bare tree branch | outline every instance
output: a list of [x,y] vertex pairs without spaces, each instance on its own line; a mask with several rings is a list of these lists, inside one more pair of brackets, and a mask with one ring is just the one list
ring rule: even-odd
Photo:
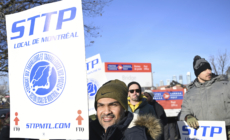
[[0,95],[6,96],[9,92],[8,83],[5,79],[8,78],[6,76],[2,76],[1,78],[0,76],[0,80],[2,83],[0,86]]
[[217,59],[219,64],[218,68],[221,72],[222,76],[227,69],[227,66],[226,65],[228,62],[227,54],[227,50],[226,49],[224,53],[219,52],[218,58]]
[[[59,0],[0,0],[0,72],[7,73],[8,73],[8,50],[7,41],[6,26],[5,15],[11,14],[19,12],[38,6],[58,1],[61,1]],[[82,4],[83,14],[84,16],[89,17],[101,16],[103,12],[103,8],[111,2],[113,0],[82,0]],[[90,24],[86,24],[84,25],[85,31],[85,36],[89,42],[90,43],[85,42],[86,46],[90,46],[95,42],[90,38],[95,38],[101,36],[98,30],[99,28],[94,26]]]
[[211,64],[212,68],[213,69],[215,74],[218,75],[218,72],[216,66],[215,59],[214,55],[211,55],[209,60]]
[[218,55],[216,57],[213,55],[210,56],[209,60],[212,66],[212,71],[213,69],[214,73],[218,75],[219,74],[225,75],[227,70],[229,66],[229,62],[230,56],[229,57],[228,53],[226,49],[224,52],[219,51]]

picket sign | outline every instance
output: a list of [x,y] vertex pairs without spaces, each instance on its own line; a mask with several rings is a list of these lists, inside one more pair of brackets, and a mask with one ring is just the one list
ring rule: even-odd
[[226,133],[225,122],[223,121],[198,121],[199,125],[199,127],[197,130],[190,127],[188,125],[185,121],[178,121],[177,123],[179,128],[181,139],[182,140],[227,140],[226,137]]
[[23,138],[46,139],[88,139],[89,135],[87,83],[85,57],[84,30],[81,0],[64,0],[58,2],[42,5],[25,11],[10,15],[6,15],[7,36],[9,56],[9,81],[11,101],[10,138]]
[[96,94],[99,88],[106,82],[107,82],[107,79],[103,68],[101,59],[100,54],[98,54],[86,59],[87,75],[87,84],[88,90],[89,108],[89,115],[96,114],[96,111],[94,107],[95,97]]

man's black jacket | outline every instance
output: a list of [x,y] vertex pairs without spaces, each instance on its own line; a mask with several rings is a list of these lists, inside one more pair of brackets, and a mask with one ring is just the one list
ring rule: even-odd
[[[90,140],[153,140],[158,137],[161,133],[162,129],[158,119],[151,115],[148,115],[140,116],[134,119],[133,118],[133,114],[129,112],[126,112],[126,114],[124,118],[117,124],[113,125],[108,128],[107,129],[106,134],[104,128],[102,127],[98,121],[98,119],[95,120],[90,123]],[[134,124],[132,128],[131,125]]]
[[163,126],[167,125],[168,121],[166,115],[166,114],[163,107],[158,103],[154,100],[150,103],[148,104],[151,104],[153,106],[156,112],[156,115],[158,119],[160,119],[163,125]]

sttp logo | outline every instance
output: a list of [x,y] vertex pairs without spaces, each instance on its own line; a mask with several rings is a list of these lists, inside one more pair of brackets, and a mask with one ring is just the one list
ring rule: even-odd
[[93,99],[96,94],[99,87],[99,83],[94,79],[88,79],[88,83],[87,84],[89,97],[93,97]]
[[42,105],[47,105],[55,101],[62,93],[65,87],[66,75],[64,67],[61,61],[53,54],[49,52],[46,52],[42,51],[44,52],[39,52],[33,55],[26,64],[23,76],[24,89],[28,97],[34,104],[44,106]]
[[206,136],[210,137],[214,137],[216,135],[223,133],[223,130],[221,126],[199,126],[199,128],[202,133],[198,133],[196,129],[191,129],[189,126],[185,125],[182,128],[182,135],[197,136],[201,136],[202,134],[202,137],[206,137]]
[[99,58],[95,59],[91,61],[86,63],[87,69],[87,71],[91,70],[95,68],[95,65],[99,64],[99,59],[97,59]]
[[[48,13],[44,13],[40,15],[36,15],[27,19],[23,19],[15,22],[12,24],[12,33],[17,33],[20,35],[9,38],[12,40],[22,38],[24,36],[26,29],[25,31],[25,26],[19,26],[22,25],[26,25],[26,22],[30,21],[30,29],[28,34],[27,32],[26,35],[30,34],[28,35],[30,36],[34,34],[34,31],[36,20],[43,20],[42,17],[45,17],[44,28],[43,27],[43,32],[48,32],[49,30],[50,25],[51,17],[58,14],[58,20],[56,22],[56,30],[58,30],[62,29],[62,26],[65,22],[73,20],[76,16],[77,7],[71,7],[71,8],[63,9],[64,10],[55,11]],[[64,14],[66,13],[69,12],[71,13],[69,18],[64,18]],[[18,25],[19,24],[21,25]]]

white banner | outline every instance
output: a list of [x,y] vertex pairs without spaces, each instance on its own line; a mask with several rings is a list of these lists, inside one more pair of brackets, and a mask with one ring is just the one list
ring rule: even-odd
[[105,72],[107,80],[111,80],[118,79],[122,81],[127,85],[131,82],[134,81],[138,82],[141,86],[142,87],[152,87],[152,76],[151,63],[139,63],[115,62],[104,62],[103,65]]
[[151,80],[152,74],[150,73],[127,73],[129,72],[123,73],[122,72],[116,73],[114,72],[113,74],[112,72],[110,73],[106,72],[106,76],[108,80],[111,80],[118,79],[126,83],[127,86],[130,82],[134,81],[138,82],[141,86],[142,87],[151,87],[152,85],[152,78]]
[[85,51],[83,22],[81,0],[64,0],[62,1],[40,6],[18,13],[6,16],[8,46],[9,54],[9,78],[11,103],[10,138],[28,138],[51,139],[88,139],[88,109],[87,84],[85,60]]
[[101,59],[100,54],[98,54],[96,55],[86,59],[87,73],[87,77],[88,81],[87,85],[88,89],[89,105],[89,115],[96,114],[96,112],[95,108],[94,108],[95,96],[98,90],[107,80],[105,74],[104,69],[101,68],[103,68]]
[[190,127],[189,127],[185,121],[178,121],[177,123],[178,125],[181,137],[181,140],[227,140],[226,137],[226,133],[225,122],[223,121],[198,121],[199,125],[199,127],[197,130]]

